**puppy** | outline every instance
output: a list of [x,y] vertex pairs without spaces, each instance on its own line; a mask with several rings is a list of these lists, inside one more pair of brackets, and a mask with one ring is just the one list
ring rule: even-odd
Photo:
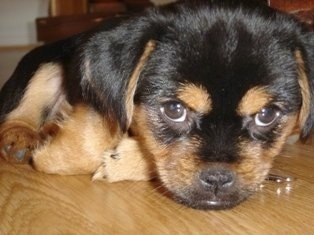
[[122,180],[149,180],[155,173],[165,188],[176,201],[197,209],[223,209],[233,207],[246,199],[266,177],[275,157],[280,151],[287,138],[296,125],[301,131],[301,139],[310,134],[314,121],[314,35],[293,18],[254,1],[211,0],[182,2],[159,8],[149,9],[140,15],[124,19],[114,19],[98,28],[55,43],[42,46],[32,51],[21,60],[12,76],[5,85],[0,93],[1,115],[0,140],[1,156],[8,161],[25,163],[31,160],[36,170],[56,174],[93,174],[94,180],[107,178],[110,182]]

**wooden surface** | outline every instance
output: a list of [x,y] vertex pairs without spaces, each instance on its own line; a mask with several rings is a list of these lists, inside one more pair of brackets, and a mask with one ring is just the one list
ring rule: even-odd
[[160,193],[152,183],[146,182],[96,183],[91,182],[89,176],[63,176],[47,175],[36,172],[29,167],[10,165],[0,160],[0,234],[151,234],[172,234],[286,234],[314,234],[314,147],[310,146],[293,145],[287,146],[283,152],[277,159],[275,166],[282,173],[297,178],[289,184],[285,183],[266,182],[263,187],[247,201],[232,210],[220,211],[201,211],[190,209],[175,203],[170,199]]
[[[146,182],[124,182],[111,184],[90,181],[90,176],[66,176],[46,175],[35,171],[28,166],[10,165],[0,159],[0,234],[23,234],[39,235],[62,234],[82,234],[86,235],[101,234],[130,234],[135,235],[148,234],[173,235],[182,234],[186,235],[213,234],[252,234],[256,235],[263,234],[289,235],[298,234],[306,235],[314,234],[314,141],[308,145],[295,144],[286,146],[282,154],[277,157],[274,168],[281,174],[296,177],[295,181],[288,184],[284,183],[267,182],[248,200],[232,210],[218,211],[200,211],[187,208],[174,202],[160,192],[154,183]],[[19,58],[25,52],[0,50],[0,66],[3,77],[11,73],[14,66]]]

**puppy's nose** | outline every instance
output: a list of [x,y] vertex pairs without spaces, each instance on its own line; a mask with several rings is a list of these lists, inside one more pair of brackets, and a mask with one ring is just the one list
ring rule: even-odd
[[216,194],[218,192],[222,190],[224,191],[228,191],[235,183],[235,177],[233,173],[227,170],[219,169],[208,169],[202,171],[199,176],[200,181],[205,190],[209,190]]

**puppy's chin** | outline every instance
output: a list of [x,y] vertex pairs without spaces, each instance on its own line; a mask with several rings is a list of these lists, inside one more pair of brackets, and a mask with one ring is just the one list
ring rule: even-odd
[[195,209],[208,210],[216,210],[229,209],[236,206],[245,200],[249,195],[250,194],[244,195],[240,195],[242,194],[235,193],[231,195],[221,195],[219,196],[208,194],[206,199],[206,193],[203,193],[199,195],[196,192],[193,196],[193,191],[192,194],[188,193],[185,195],[181,197],[182,196],[174,196],[174,199],[178,202],[185,205]]

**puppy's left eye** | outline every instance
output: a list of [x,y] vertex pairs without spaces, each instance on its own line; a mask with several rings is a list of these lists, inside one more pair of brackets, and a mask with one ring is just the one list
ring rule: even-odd
[[256,125],[260,127],[267,127],[271,125],[276,122],[276,121],[281,115],[281,113],[279,109],[275,107],[264,107],[260,112],[256,114],[254,120]]
[[187,110],[183,104],[181,102],[177,101],[167,101],[161,106],[160,110],[163,115],[168,119],[172,121],[177,123],[181,123],[185,121],[187,117]]

